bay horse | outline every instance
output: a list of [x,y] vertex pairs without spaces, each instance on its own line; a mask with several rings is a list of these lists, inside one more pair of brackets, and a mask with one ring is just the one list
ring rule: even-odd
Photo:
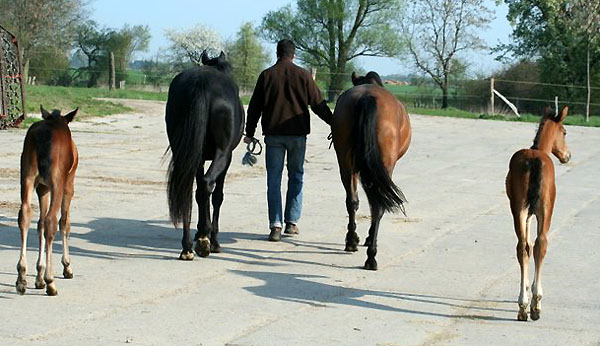
[[[167,196],[171,220],[176,228],[180,220],[183,225],[182,250],[179,260],[193,260],[192,242],[190,238],[190,226],[192,207],[192,196],[194,180],[198,183],[195,196],[199,209],[197,231],[194,238],[196,245],[194,249],[199,256],[206,257],[212,252],[217,253],[221,251],[218,239],[218,224],[220,208],[223,201],[224,180],[232,159],[232,150],[241,142],[244,119],[244,113],[237,86],[231,76],[231,66],[226,60],[223,51],[218,57],[210,59],[205,50],[202,55],[203,66],[196,66],[177,75],[170,84],[166,109],[166,127],[170,148],[172,154],[168,170]],[[213,214],[211,223],[209,200],[212,193]],[[205,173],[204,166],[206,160],[213,160]]]
[[[37,275],[34,286],[39,289],[46,287],[46,295],[53,296],[58,293],[54,280],[52,261],[52,246],[55,235],[59,226],[62,235],[63,249],[62,261],[64,278],[69,279],[73,277],[73,271],[70,262],[68,241],[70,233],[70,205],[74,192],[74,180],[78,162],[78,152],[68,125],[78,112],[78,108],[63,116],[56,109],[51,113],[40,107],[43,120],[35,123],[29,129],[25,137],[20,166],[21,204],[18,216],[18,223],[21,234],[21,245],[20,258],[17,265],[18,277],[16,283],[16,289],[19,294],[24,294],[27,287],[26,277],[27,263],[26,253],[27,245],[27,236],[32,216],[31,201],[34,188],[38,194],[40,216],[37,226],[39,241],[39,254],[37,264]],[[57,221],[57,214],[60,208],[61,218]],[[43,259],[45,249],[45,262]]]
[[568,113],[568,107],[564,107],[556,116],[549,107],[544,110],[533,144],[530,149],[523,149],[516,152],[510,160],[509,169],[506,179],[506,192],[509,199],[515,230],[518,240],[516,251],[521,273],[521,282],[518,302],[519,308],[517,319],[524,322],[528,319],[527,308],[529,301],[529,288],[528,267],[532,249],[529,239],[531,217],[535,215],[537,222],[537,236],[533,250],[533,255],[535,263],[535,274],[533,284],[531,288],[532,294],[531,308],[530,313],[532,320],[538,320],[540,316],[542,294],[541,275],[542,263],[547,250],[547,236],[550,226],[556,194],[554,165],[550,157],[551,153],[558,158],[561,163],[567,163],[572,157],[565,140],[566,132],[563,123]]
[[400,210],[404,213],[404,205],[407,201],[403,193],[394,183],[391,178],[396,162],[407,152],[411,139],[411,129],[409,116],[403,104],[384,88],[379,75],[375,72],[369,72],[366,76],[360,77],[353,73],[352,80],[354,87],[346,91],[338,98],[331,125],[332,138],[338,161],[341,179],[346,192],[346,206],[349,217],[345,251],[356,252],[359,240],[356,230],[355,216],[359,206],[358,193],[357,189],[359,176],[370,206],[371,216],[371,224],[365,244],[368,257],[363,268],[370,270],[376,270],[377,237],[380,221],[384,213]]

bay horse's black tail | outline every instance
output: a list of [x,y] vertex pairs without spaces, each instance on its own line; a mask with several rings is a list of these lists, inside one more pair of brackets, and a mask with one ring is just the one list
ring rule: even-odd
[[191,219],[193,185],[197,172],[203,161],[203,145],[205,140],[208,117],[208,104],[205,94],[189,86],[187,91],[180,85],[176,86],[174,81],[170,87],[166,110],[167,133],[169,138],[170,148],[172,154],[168,169],[167,195],[171,221],[176,226],[180,220],[186,221]]
[[536,158],[526,161],[529,172],[529,178],[527,194],[528,214],[531,215],[534,213],[535,207],[538,202],[540,198],[541,180],[542,163],[539,158]]
[[356,105],[359,114],[358,121],[355,128],[355,138],[358,139],[354,151],[357,168],[360,174],[361,182],[371,206],[389,212],[393,212],[400,210],[406,215],[403,204],[407,202],[406,198],[400,189],[395,185],[383,163],[378,145],[376,128],[377,124],[377,107],[376,98],[371,95],[363,95],[358,101]]

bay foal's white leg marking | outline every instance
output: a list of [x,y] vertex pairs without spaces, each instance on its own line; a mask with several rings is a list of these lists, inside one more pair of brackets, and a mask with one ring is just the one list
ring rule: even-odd
[[62,198],[63,192],[60,188],[52,186],[51,189],[51,200],[48,214],[46,220],[45,228],[46,236],[46,270],[44,276],[44,281],[47,283],[46,292],[50,297],[58,294],[54,280],[52,261],[52,244],[58,228],[58,224],[57,213],[62,203]]
[[45,283],[43,277],[45,270],[45,221],[47,216],[49,200],[49,192],[48,188],[44,185],[38,185],[36,190],[38,195],[40,210],[40,217],[37,226],[39,245],[38,259],[36,264],[37,274],[35,284],[36,289],[41,289],[45,288]]
[[529,231],[530,219],[527,209],[523,209],[514,221],[518,238],[517,251],[517,258],[519,262],[521,270],[521,280],[519,297],[518,302],[519,307],[518,320],[522,321],[526,321],[528,317],[527,314],[527,308],[529,304],[528,285],[529,287],[528,269],[530,253],[529,240]]
[[71,181],[66,186],[62,202],[61,211],[61,218],[59,222],[60,229],[62,237],[63,246],[63,250],[62,263],[64,268],[63,273],[64,278],[67,279],[73,278],[73,271],[70,265],[69,247],[70,227],[70,205],[74,191],[73,190],[73,182]]
[[537,232],[537,236],[534,247],[535,273],[532,289],[532,299],[531,310],[530,312],[532,320],[539,320],[541,309],[541,303],[543,292],[541,278],[541,273],[542,263],[547,250],[547,235],[550,225],[552,210],[552,205],[548,208],[546,208],[537,215],[538,225]]
[[21,248],[19,261],[17,265],[18,277],[16,283],[16,289],[19,294],[24,294],[26,290],[27,284],[26,278],[27,264],[26,252],[27,248],[27,237],[32,215],[31,202],[31,196],[33,192],[33,179],[29,178],[21,179],[21,207],[18,216],[18,222],[21,234]]
[[26,290],[27,284],[26,278],[27,264],[26,252],[27,248],[27,236],[32,215],[32,211],[30,206],[33,187],[33,181],[30,179],[26,179],[21,181],[21,207],[18,216],[18,222],[21,234],[21,245],[19,261],[17,265],[18,277],[16,283],[16,289],[19,294],[24,294]]

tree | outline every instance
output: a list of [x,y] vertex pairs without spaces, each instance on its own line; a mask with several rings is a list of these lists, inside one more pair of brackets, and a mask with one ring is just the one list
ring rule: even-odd
[[135,52],[143,51],[147,50],[150,38],[149,27],[141,25],[131,26],[125,24],[123,28],[119,30],[109,30],[106,34],[106,39],[102,47],[108,60],[107,54],[111,52],[114,53],[115,61],[116,80],[126,80],[126,70],[130,61],[131,61]]
[[233,76],[239,87],[243,90],[252,90],[259,74],[264,68],[268,61],[268,57],[258,39],[257,32],[251,23],[248,22],[243,24],[237,34],[237,38],[227,49],[229,60],[233,68]]
[[85,55],[86,59],[86,65],[78,69],[77,79],[82,74],[86,73],[88,78],[87,87],[96,87],[103,70],[103,62],[106,58],[106,53],[104,49],[106,45],[108,33],[108,30],[104,28],[100,28],[96,22],[92,20],[88,20],[79,26],[77,30],[77,36],[75,40],[75,45],[78,53]]
[[401,8],[401,0],[297,0],[295,10],[289,5],[276,11],[268,12],[264,18],[260,29],[263,37],[270,41],[275,42],[283,38],[289,38],[295,42],[300,60],[312,67],[324,68],[329,75],[328,96],[330,101],[340,94],[348,77],[347,63],[360,56],[397,56],[401,47],[398,31]]
[[484,41],[478,36],[478,30],[487,26],[490,20],[490,11],[485,7],[484,0],[416,0],[408,7],[402,28],[406,41],[409,57],[419,69],[431,77],[434,82],[442,91],[442,108],[448,108],[448,92],[450,84],[450,77],[460,71],[461,64],[456,63],[459,54],[465,51],[485,48]]
[[183,65],[189,61],[196,65],[201,65],[201,58],[202,52],[206,49],[211,54],[218,54],[223,48],[222,40],[217,32],[211,29],[201,25],[196,25],[190,29],[179,31],[172,29],[165,30],[165,35],[171,42],[169,49],[171,53],[171,59],[174,64]]
[[25,1],[5,0],[0,0],[0,22],[15,35],[19,41],[24,68],[25,78],[28,74],[29,63],[33,55],[43,53],[45,48],[59,49],[67,52],[75,36],[75,30],[78,24],[86,15],[84,8],[85,0],[29,0]]
[[563,90],[559,97],[570,99],[581,96],[583,90],[572,85],[588,84],[587,98],[591,98],[590,83],[600,71],[600,49],[598,41],[600,36],[598,22],[600,17],[598,0],[504,0],[509,7],[509,12],[507,17],[514,25],[511,44],[498,46],[496,50],[505,54],[510,52],[518,57],[537,59],[541,70],[541,81],[546,83],[563,84]]

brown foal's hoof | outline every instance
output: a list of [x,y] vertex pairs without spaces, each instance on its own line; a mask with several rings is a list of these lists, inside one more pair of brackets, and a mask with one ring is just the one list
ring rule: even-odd
[[64,278],[67,279],[72,279],[73,277],[73,272],[71,268],[69,266],[68,268],[64,268],[63,273]]
[[197,240],[195,247],[195,252],[201,257],[205,257],[209,256],[211,252],[211,248],[210,241],[208,238],[202,238]]
[[190,261],[194,259],[194,253],[191,251],[185,251],[185,250],[180,253],[179,260],[186,261]]
[[49,296],[55,296],[59,293],[58,292],[56,288],[54,283],[52,282],[53,283],[48,283],[46,289],[46,294]]
[[533,321],[537,321],[540,317],[540,310],[536,309],[532,306],[530,312],[530,316]]
[[520,309],[517,316],[517,320],[520,321],[527,321],[528,319],[528,315],[526,310],[524,309]]
[[42,277],[42,279],[37,280],[36,278],[35,287],[37,289],[44,289],[46,286],[45,282]]
[[16,291],[19,293],[17,294],[23,295],[25,294],[27,285],[26,281],[17,281],[16,284]]

